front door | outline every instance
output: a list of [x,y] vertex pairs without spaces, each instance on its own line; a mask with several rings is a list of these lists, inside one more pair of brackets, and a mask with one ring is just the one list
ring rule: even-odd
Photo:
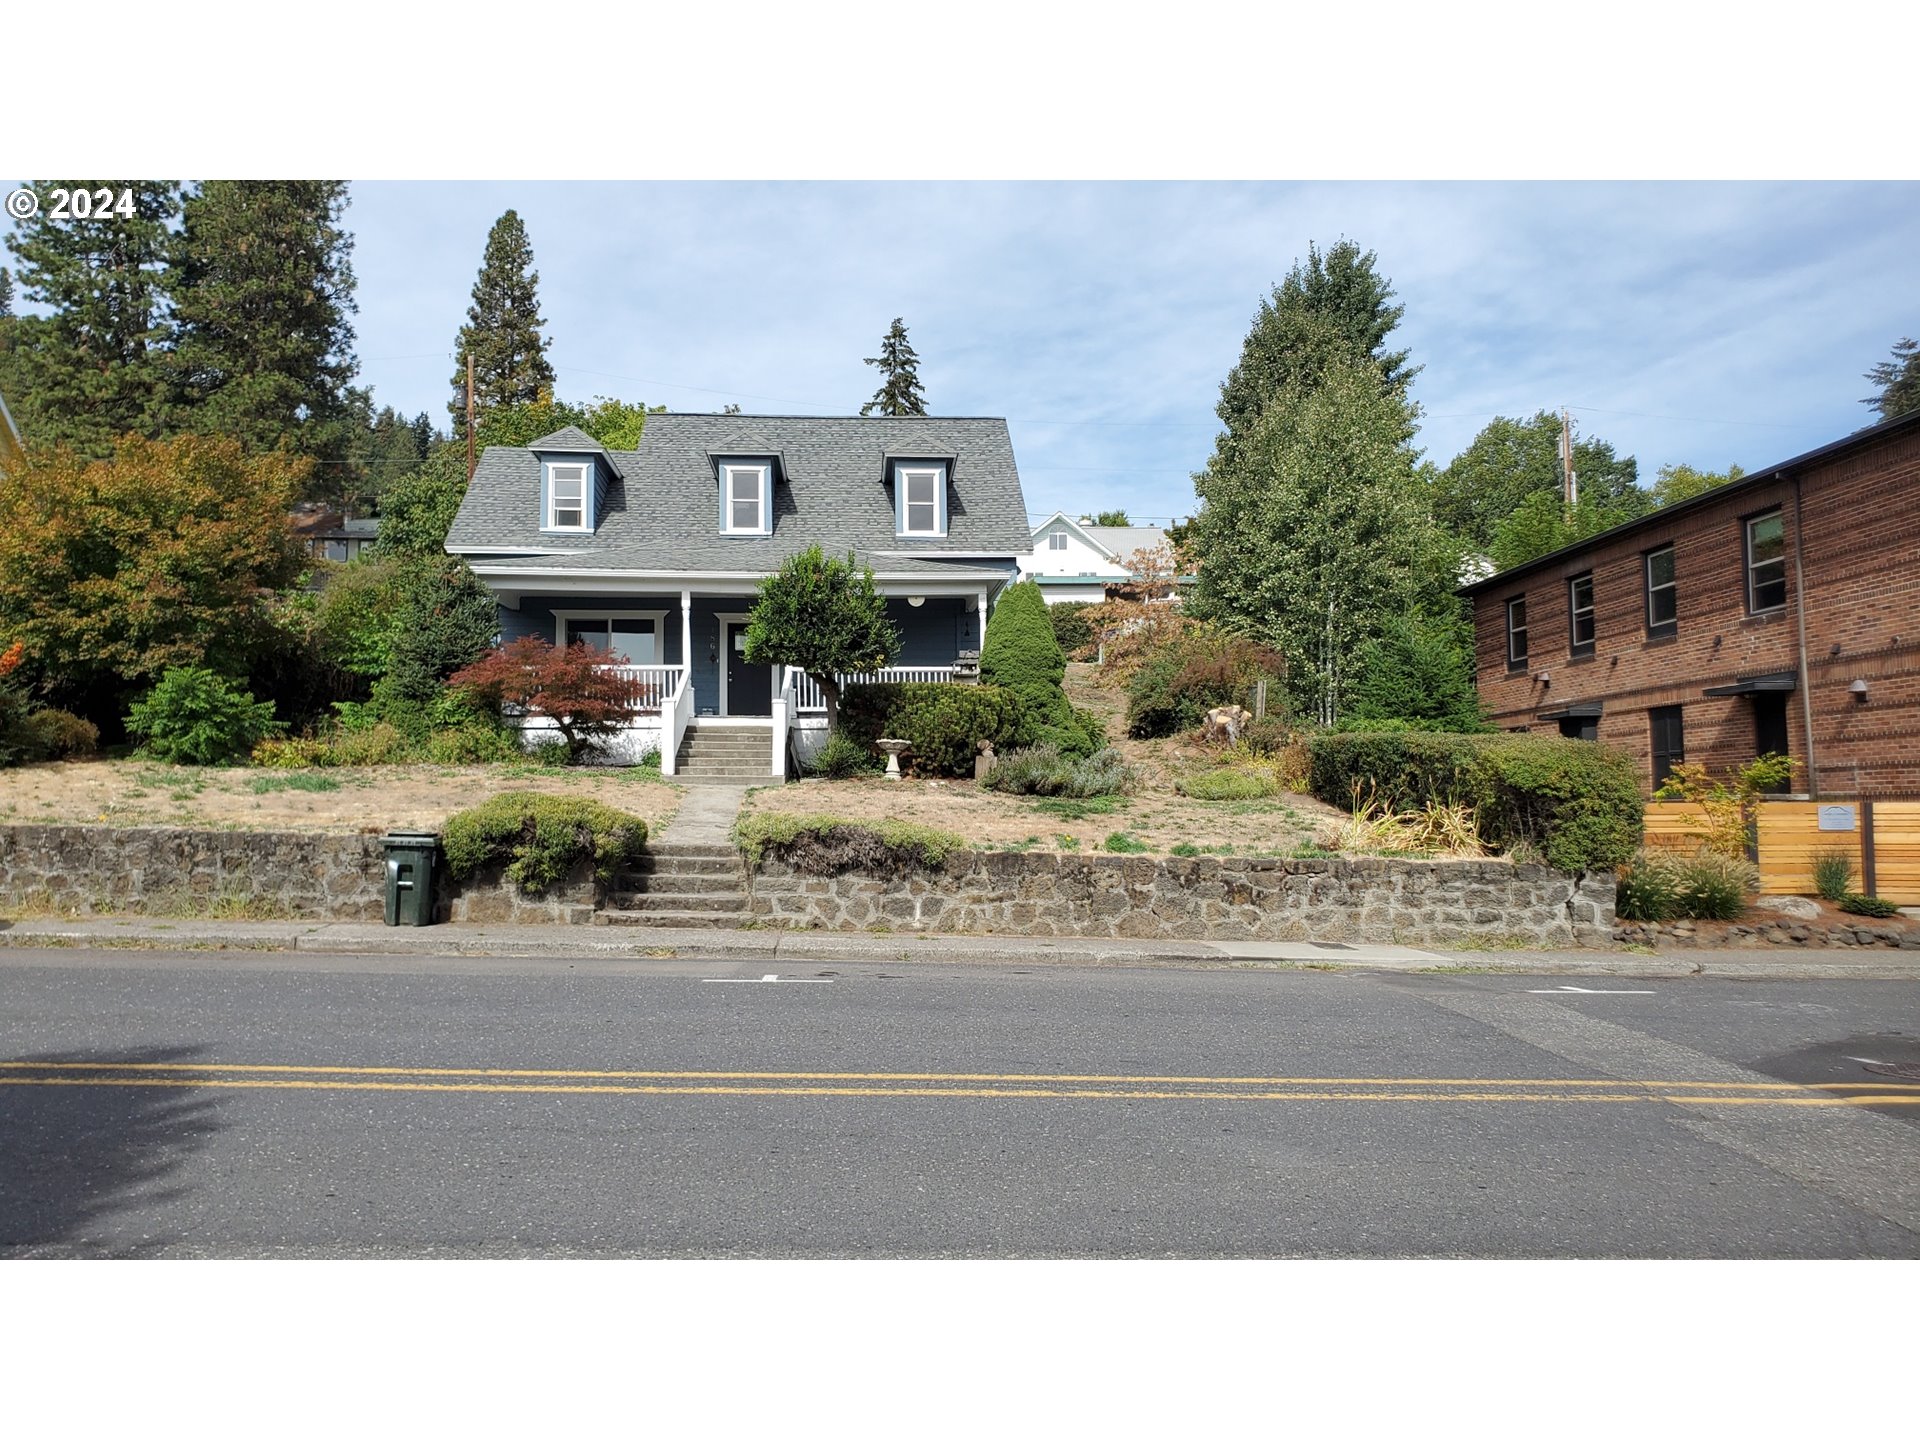
[[730,620],[723,622],[724,662],[726,666],[726,715],[752,718],[772,716],[772,667],[762,664],[747,664],[744,655],[747,625],[745,621]]

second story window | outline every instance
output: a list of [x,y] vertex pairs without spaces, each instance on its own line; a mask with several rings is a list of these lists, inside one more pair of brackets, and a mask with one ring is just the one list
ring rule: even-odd
[[1065,551],[1068,547],[1068,536],[1063,532],[1056,531],[1049,534],[1048,539],[1048,548],[1053,551]]
[[1509,670],[1521,670],[1526,667],[1528,655],[1526,604],[1524,597],[1508,600],[1506,607],[1507,647],[1507,661]]
[[766,522],[768,466],[762,465],[729,465],[722,466],[723,486],[723,529],[728,533],[751,534],[766,534],[769,528]]
[[1570,644],[1573,656],[1591,656],[1595,648],[1595,611],[1593,578],[1591,573],[1573,578],[1569,583]]
[[1675,634],[1677,621],[1677,591],[1674,549],[1671,544],[1647,553],[1645,557],[1646,626],[1649,637]]
[[586,528],[585,516],[588,467],[584,464],[555,464],[548,467],[548,509],[545,528],[557,530],[574,530]]
[[942,471],[936,468],[917,468],[902,466],[897,473],[900,492],[900,533],[906,535],[937,536],[943,532],[941,521],[941,491]]
[[1777,510],[1746,520],[1745,527],[1747,590],[1747,607],[1751,614],[1783,608],[1786,602],[1786,562],[1784,550],[1784,524],[1781,512]]

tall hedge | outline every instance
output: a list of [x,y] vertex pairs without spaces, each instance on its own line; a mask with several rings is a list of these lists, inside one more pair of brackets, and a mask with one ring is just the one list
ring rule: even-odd
[[1052,744],[1070,756],[1085,756],[1104,745],[1104,734],[1097,721],[1074,710],[1062,689],[1066,663],[1038,583],[1028,581],[1012,585],[1000,594],[987,627],[980,662],[982,682],[1007,688],[1014,696],[1020,708],[1019,745]]
[[1506,851],[1523,842],[1538,848],[1549,864],[1568,871],[1608,868],[1628,862],[1641,842],[1644,810],[1636,765],[1627,754],[1591,742],[1522,734],[1474,735],[1411,732],[1323,734],[1310,741],[1312,790],[1327,803],[1350,808],[1356,797],[1377,799],[1399,810],[1434,802],[1473,805],[1482,841]]
[[997,686],[942,683],[876,683],[851,686],[842,702],[841,723],[843,733],[870,750],[880,737],[906,739],[912,746],[906,758],[916,773],[971,777],[977,741],[986,740],[999,749],[1013,744],[1019,729],[1019,707],[1011,691]]

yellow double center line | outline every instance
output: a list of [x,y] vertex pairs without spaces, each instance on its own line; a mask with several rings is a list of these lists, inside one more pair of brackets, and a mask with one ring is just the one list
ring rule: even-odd
[[1844,1106],[1920,1104],[1920,1085],[1893,1083],[1790,1083],[1522,1078],[1199,1076],[1003,1073],[518,1069],[146,1062],[0,1061],[0,1086],[343,1090],[479,1093],[915,1098],[1321,1101],[1527,1103],[1667,1103],[1691,1105]]

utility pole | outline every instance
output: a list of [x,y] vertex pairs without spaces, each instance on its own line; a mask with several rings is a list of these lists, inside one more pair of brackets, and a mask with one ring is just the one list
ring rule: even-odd
[[476,467],[475,452],[475,407],[474,384],[474,360],[471,351],[467,358],[466,404],[467,456],[467,481],[470,486]]
[[1573,515],[1578,502],[1577,478],[1573,463],[1573,441],[1569,411],[1563,406],[1563,422],[1560,447],[1563,472],[1563,501],[1567,523],[1571,524]]

